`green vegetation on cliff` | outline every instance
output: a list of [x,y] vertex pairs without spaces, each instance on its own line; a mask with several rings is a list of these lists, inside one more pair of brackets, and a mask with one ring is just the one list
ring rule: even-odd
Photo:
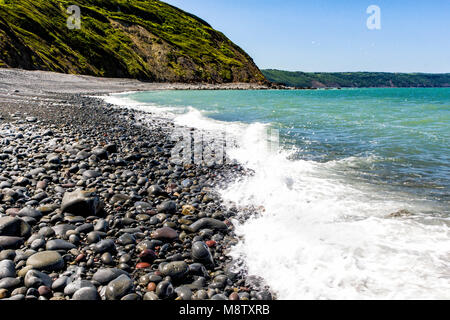
[[399,73],[365,72],[329,73],[316,73],[294,72],[270,69],[268,70],[261,70],[267,79],[272,82],[294,87],[311,88],[338,87],[450,87],[450,74],[435,74],[413,73],[415,74]]
[[[235,82],[265,82],[264,77],[251,58],[240,48],[204,21],[197,17],[160,1],[148,0],[0,0],[0,67],[8,67],[100,76],[137,78],[142,80],[172,82],[208,82],[212,83]],[[68,29],[67,24],[68,15],[67,8],[72,5],[78,5],[81,10],[81,29]]]

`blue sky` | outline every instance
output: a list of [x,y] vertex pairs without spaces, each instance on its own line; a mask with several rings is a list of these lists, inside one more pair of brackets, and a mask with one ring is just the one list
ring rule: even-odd
[[[273,68],[296,71],[336,72],[343,71],[427,72],[450,72],[450,0],[387,0],[383,1],[377,0],[366,1],[362,0],[315,0],[311,1],[297,0],[166,0],[165,2],[197,15],[222,32],[251,55],[260,68]],[[381,10],[381,30],[369,30],[365,24],[369,16],[365,10],[371,5],[378,5]]]

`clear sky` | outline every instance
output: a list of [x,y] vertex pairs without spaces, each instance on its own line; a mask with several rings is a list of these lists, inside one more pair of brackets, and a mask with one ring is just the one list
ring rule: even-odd
[[[295,71],[335,72],[344,71],[426,72],[439,73],[450,72],[450,0],[307,0],[167,0],[164,1],[200,17],[222,32],[251,55],[260,68],[274,68]],[[381,10],[381,30],[368,30],[366,22],[370,15],[365,12],[370,5],[377,5]]]

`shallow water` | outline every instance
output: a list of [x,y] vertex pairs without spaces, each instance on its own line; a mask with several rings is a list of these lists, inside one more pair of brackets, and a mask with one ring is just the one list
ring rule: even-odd
[[[389,299],[450,298],[450,218],[450,89],[360,89],[304,91],[167,91],[135,93],[110,97],[110,101],[153,112],[174,119],[178,124],[216,131],[227,130],[238,140],[238,147],[227,151],[230,156],[255,170],[255,175],[236,182],[221,191],[224,198],[242,205],[264,206],[264,213],[241,224],[236,222],[237,231],[245,239],[233,249],[232,256],[245,260],[250,274],[262,276],[282,299]],[[277,129],[280,133],[281,150],[269,149],[266,142],[268,129]],[[404,209],[411,215],[393,218],[388,215]]]

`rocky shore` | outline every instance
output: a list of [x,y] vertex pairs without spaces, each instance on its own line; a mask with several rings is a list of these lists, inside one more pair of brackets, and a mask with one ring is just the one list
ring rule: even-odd
[[[169,137],[174,127],[173,123],[131,110],[116,107],[84,95],[104,93],[108,86],[108,81],[45,73],[30,73],[18,71],[2,70],[0,77],[0,300],[207,300],[272,300],[271,291],[258,285],[258,279],[250,281],[244,274],[233,269],[234,263],[226,253],[237,241],[231,221],[237,210],[227,209],[214,191],[214,187],[248,172],[239,164],[215,166],[177,165],[169,161],[174,143]],[[132,90],[135,84],[118,85],[115,79],[110,85],[110,91]]]

